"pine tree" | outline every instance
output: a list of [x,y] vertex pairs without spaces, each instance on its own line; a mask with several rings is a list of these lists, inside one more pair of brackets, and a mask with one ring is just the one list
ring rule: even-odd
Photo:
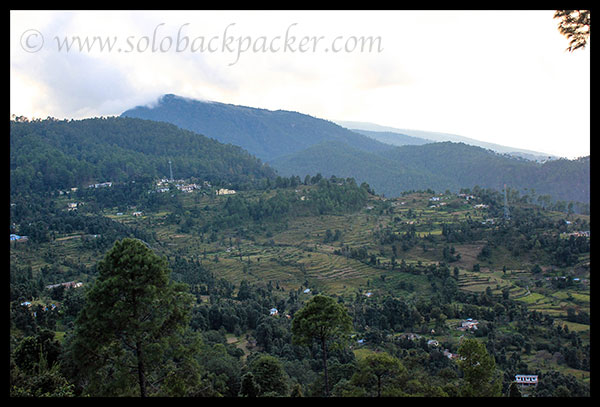
[[322,295],[315,295],[306,303],[304,307],[297,312],[292,322],[292,328],[293,342],[297,344],[312,345],[313,340],[317,340],[321,346],[325,386],[325,396],[329,395],[327,364],[327,343],[333,341],[339,345],[346,342],[352,330],[352,321],[345,308],[340,304],[336,302],[333,298]]
[[[166,260],[158,256],[140,241],[135,239],[125,239],[117,241],[98,266],[99,274],[95,283],[86,296],[86,304],[77,318],[73,344],[73,357],[88,385],[86,390],[89,394],[114,396],[138,394],[143,397],[149,395],[148,383],[157,380],[161,375],[173,374],[172,365],[165,363],[164,355],[173,355],[180,337],[179,332],[187,325],[191,302],[190,296],[185,291],[185,286],[171,282]],[[171,372],[160,372],[161,366],[170,366]]]
[[484,344],[475,339],[466,339],[459,347],[458,352],[460,356],[458,364],[464,375],[465,384],[462,389],[463,396],[474,397],[497,397],[501,395],[501,381],[499,377],[496,368],[494,357],[489,354],[486,349]]

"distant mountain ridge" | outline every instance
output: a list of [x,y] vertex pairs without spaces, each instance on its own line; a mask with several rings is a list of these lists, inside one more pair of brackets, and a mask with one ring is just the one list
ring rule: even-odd
[[[499,153],[502,153],[535,161],[545,161],[553,159],[558,159],[559,157],[541,152],[486,142],[453,134],[421,130],[401,129],[371,123],[350,121],[336,121],[339,125],[363,134],[367,134],[374,139],[394,145],[419,144],[425,144],[429,142],[441,142],[448,141],[457,142],[492,150]],[[408,137],[412,138],[414,142],[409,142]]]
[[409,145],[421,145],[435,142],[435,141],[428,139],[406,135],[401,133],[385,131],[372,131],[368,130],[356,129],[352,128],[351,130],[358,133],[374,139],[384,143],[396,146]]
[[279,157],[301,151],[316,144],[326,141],[337,140],[359,149],[372,152],[386,150],[389,146],[366,136],[351,131],[332,122],[296,112],[281,110],[274,111],[209,101],[194,100],[170,94],[160,96],[156,104],[149,106],[138,106],[123,112],[121,116],[168,122],[214,139],[222,143],[237,145],[266,162]]
[[362,151],[337,143],[324,143],[291,156],[283,157],[270,163],[282,175],[300,174],[320,172],[324,176],[353,177],[359,182],[366,181],[378,192],[390,196],[399,196],[403,191],[431,189],[437,191],[458,191],[462,188],[471,188],[476,186],[501,190],[505,182],[511,189],[524,190],[535,190],[536,195],[550,195],[552,199],[588,203],[590,198],[590,177],[589,157],[576,160],[559,159],[542,163],[521,159],[508,157],[482,148],[454,142],[440,142],[420,145],[406,145],[375,153]]
[[163,95],[154,106],[139,106],[124,112],[122,116],[168,122],[222,142],[237,145],[265,161],[283,176],[298,175],[304,178],[306,174],[355,178],[357,182],[368,182],[378,193],[397,197],[402,191],[431,189],[442,191],[478,186],[500,190],[504,183],[517,190],[535,190],[537,195],[548,194],[554,199],[588,203],[590,198],[589,158],[576,160],[557,159],[543,163],[515,157],[493,151],[487,147],[479,147],[456,141],[435,142],[415,135],[381,131],[351,130],[330,121],[295,112],[279,110],[275,111],[220,103],[194,100],[172,95]]

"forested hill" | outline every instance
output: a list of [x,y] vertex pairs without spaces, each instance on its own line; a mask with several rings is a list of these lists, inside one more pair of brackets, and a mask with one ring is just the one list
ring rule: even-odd
[[495,153],[485,149],[460,143],[441,142],[421,145],[407,145],[393,148],[377,153],[371,153],[357,150],[339,143],[325,143],[295,154],[275,160],[272,164],[282,175],[313,173],[319,172],[324,176],[352,177],[361,182],[367,182],[378,193],[382,193],[388,196],[398,196],[402,191],[432,189],[436,191],[455,191],[476,186],[501,190],[505,183],[512,189],[534,191],[536,196],[548,195],[554,200],[588,203],[590,198],[590,164],[589,157],[573,160],[562,159],[548,162],[542,164]]
[[10,171],[11,193],[24,193],[53,191],[66,188],[86,186],[91,183],[130,181],[140,177],[170,177],[169,159],[172,161],[173,174],[176,179],[194,177],[212,182],[252,183],[257,180],[275,177],[275,171],[238,146],[226,145],[193,132],[181,129],[171,124],[131,118],[110,117],[79,120],[62,120],[10,121]]
[[122,113],[121,117],[133,117],[167,122],[200,133],[224,143],[229,143],[240,146],[256,156],[267,162],[278,157],[295,153],[325,141],[339,141],[357,149],[371,152],[385,150],[390,146],[342,127],[332,122],[296,112],[280,110],[275,111],[215,102],[200,101],[169,94],[161,97],[154,106],[139,106]]
[[401,162],[408,167],[421,170],[444,178],[448,189],[453,189],[478,185],[485,188],[502,189],[504,182],[513,189],[534,190],[537,195],[549,195],[556,200],[580,202],[590,202],[590,164],[589,157],[573,160],[561,159],[541,163],[497,153],[486,149],[461,143],[443,142],[417,146],[402,146],[380,154],[384,157],[396,162]]
[[402,140],[403,146],[392,146],[398,143],[397,136],[394,143],[387,144],[369,137],[374,135],[367,132],[360,134],[329,121],[294,112],[278,110],[274,111],[214,102],[200,101],[173,95],[164,95],[153,106],[139,106],[124,112],[122,116],[142,118],[172,123],[226,143],[238,145],[267,162],[283,176],[315,174],[320,173],[324,176],[352,177],[373,187],[377,193],[392,197],[408,190],[432,189],[440,191],[477,187],[502,189],[505,182],[511,189],[534,191],[538,196],[545,195],[556,201],[588,203],[590,198],[589,173],[589,158],[574,160],[561,159],[543,164],[502,154],[483,148],[456,142],[435,142],[406,136]]

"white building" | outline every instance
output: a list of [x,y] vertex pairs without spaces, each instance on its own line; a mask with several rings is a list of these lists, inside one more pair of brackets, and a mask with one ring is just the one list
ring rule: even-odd
[[479,322],[478,321],[471,318],[469,318],[461,322],[461,327],[459,327],[459,330],[463,330],[462,331],[470,329],[476,330],[477,328],[478,330],[477,326]]
[[538,376],[536,375],[515,375],[515,382],[520,385],[528,387],[531,386],[536,386],[538,382]]

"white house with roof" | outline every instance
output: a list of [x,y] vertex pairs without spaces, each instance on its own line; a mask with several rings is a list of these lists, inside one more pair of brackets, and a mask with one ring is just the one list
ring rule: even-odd
[[532,386],[536,386],[538,383],[538,376],[536,375],[521,375],[517,374],[516,376],[515,374],[515,382],[519,385],[525,386],[527,387]]
[[78,288],[84,285],[82,284],[84,283],[73,281],[68,281],[70,282],[58,283],[59,284],[46,285],[46,289],[50,289],[49,290],[62,286],[66,288]]
[[235,190],[231,190],[223,188],[220,189],[216,191],[216,195],[231,195],[236,193],[236,191]]
[[468,319],[461,321],[461,326],[457,329],[464,331],[469,329],[474,330],[478,329],[477,325],[479,324],[479,321],[475,320],[471,318],[466,318]]
[[112,182],[104,182],[100,183],[97,183],[88,185],[89,188],[97,188],[110,187],[112,186]]

